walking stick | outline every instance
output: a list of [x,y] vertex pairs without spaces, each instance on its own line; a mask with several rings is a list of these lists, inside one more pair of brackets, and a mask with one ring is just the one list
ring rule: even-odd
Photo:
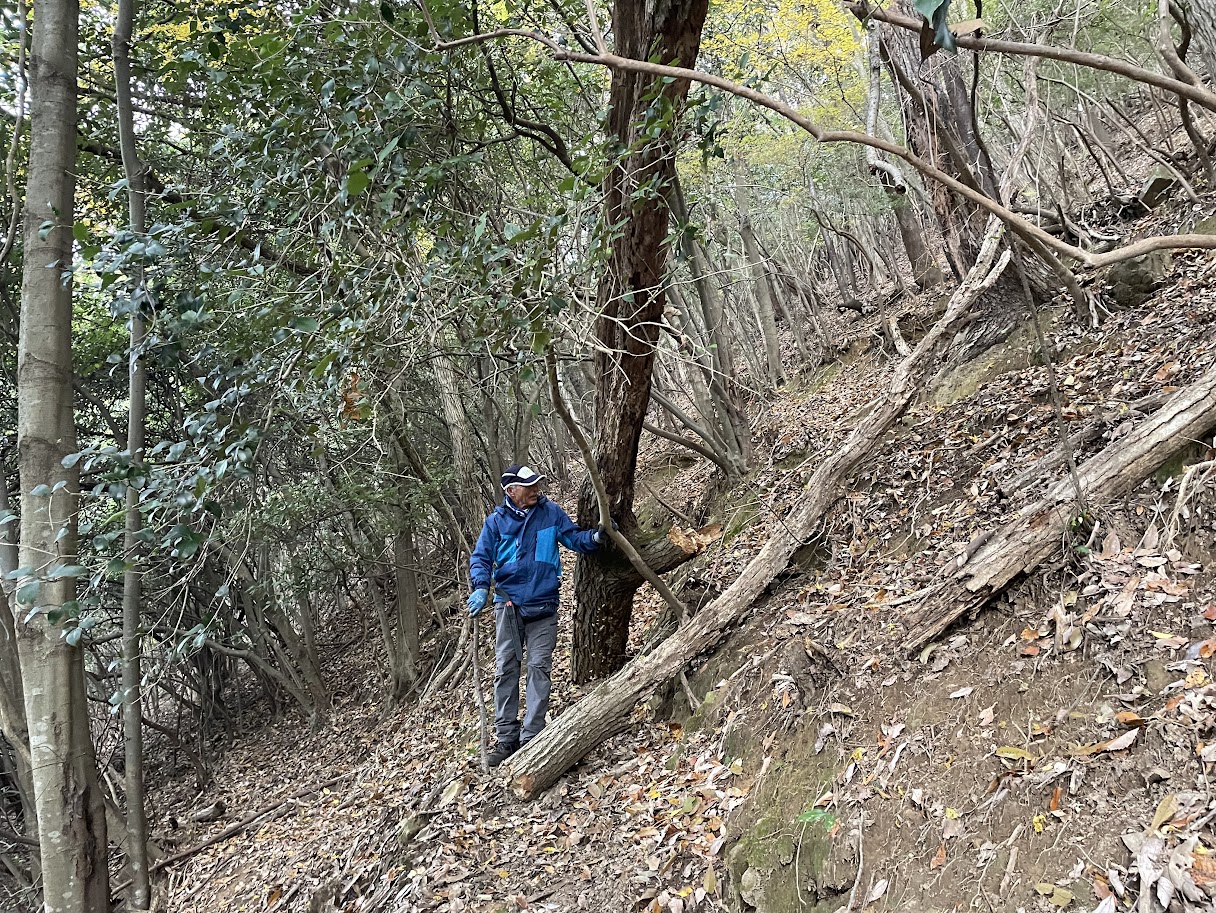
[[482,692],[479,657],[479,616],[473,616],[470,620],[472,627],[472,635],[470,639],[472,654],[472,662],[473,680],[479,716],[479,734],[480,762],[483,774],[489,774],[488,751],[488,728],[487,713],[484,696]]

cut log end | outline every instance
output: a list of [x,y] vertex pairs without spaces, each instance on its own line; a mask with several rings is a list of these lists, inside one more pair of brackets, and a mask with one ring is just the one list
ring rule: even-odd
[[721,524],[714,523],[697,529],[685,529],[673,526],[668,532],[667,537],[671,542],[685,554],[690,556],[695,555],[720,538],[723,531]]

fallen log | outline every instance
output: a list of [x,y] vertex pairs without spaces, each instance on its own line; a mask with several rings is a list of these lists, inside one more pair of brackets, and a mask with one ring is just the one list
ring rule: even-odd
[[[1143,397],[1131,403],[1113,403],[1069,435],[1073,449],[1078,449],[1098,439],[1116,423],[1130,417],[1149,413],[1168,400],[1171,394],[1158,392]],[[1024,469],[999,481],[998,486],[1005,497],[1014,497],[1037,482],[1047,479],[1068,462],[1068,455],[1063,447],[1057,446]]]
[[[1019,576],[1028,572],[1056,551],[1075,514],[1075,489],[1067,476],[1055,482],[1040,499],[1020,509],[1012,520],[1003,522],[999,528],[983,535],[988,537],[961,562],[950,568],[913,618],[902,646],[913,654],[945,632],[955,621],[980,609]],[[1100,506],[1126,493],[1185,448],[1216,429],[1216,366],[1193,383],[1177,391],[1149,419],[1078,467],[1079,480],[1089,505]]]
[[648,690],[677,676],[691,660],[715,645],[785,568],[794,552],[816,532],[823,517],[844,491],[846,481],[856,467],[876,449],[888,431],[916,397],[958,323],[966,316],[972,303],[997,280],[1010,259],[1007,251],[993,268],[1002,229],[992,219],[976,265],[953,294],[942,318],[895,370],[885,395],[876,401],[866,421],[858,425],[837,451],[825,457],[808,482],[806,490],[788,516],[772,525],[768,541],[731,586],[691,618],[651,652],[638,657],[605,680],[510,759],[510,787],[519,798],[532,799],[601,742],[627,726],[629,712]]

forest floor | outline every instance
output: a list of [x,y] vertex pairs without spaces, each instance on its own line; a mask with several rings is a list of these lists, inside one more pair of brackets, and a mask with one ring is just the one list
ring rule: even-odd
[[[157,834],[170,853],[195,845],[259,810],[272,809],[252,825],[169,868],[161,901],[172,911],[277,911],[736,910],[779,911],[1116,910],[1151,892],[1141,909],[1210,909],[1216,886],[1216,802],[1208,779],[1216,770],[1216,538],[1216,493],[1194,473],[1180,496],[1185,467],[1213,458],[1208,440],[1113,504],[1096,506],[1097,525],[984,611],[914,657],[898,646],[921,590],[977,533],[997,527],[1064,469],[1041,461],[1060,441],[1044,368],[1027,324],[995,348],[946,371],[852,480],[816,543],[805,547],[731,638],[689,672],[696,710],[682,691],[659,695],[635,711],[630,730],[604,743],[535,802],[511,800],[501,777],[479,772],[477,707],[468,680],[426,704],[384,712],[377,637],[346,628],[329,632],[335,707],[316,732],[294,715],[271,721],[248,707],[204,791],[164,758],[151,795]],[[686,599],[710,598],[731,582],[802,488],[816,464],[860,419],[892,368],[876,318],[845,313],[833,326],[852,345],[840,361],[792,375],[782,390],[755,403],[755,467],[742,486],[724,493],[705,467],[664,446],[646,445],[641,472],[663,499],[698,521],[720,520],[726,534],[676,578]],[[1216,363],[1216,258],[1186,251],[1168,258],[1166,279],[1152,297],[1089,328],[1061,309],[1043,313],[1055,340],[1065,422],[1076,433],[1078,461],[1119,439],[1142,415],[1127,404],[1183,386]],[[1216,211],[1216,196],[1195,207],[1169,206],[1121,231],[1188,227]],[[580,697],[567,672],[569,611],[565,611],[554,677],[554,717]],[[934,302],[928,297],[898,303],[905,328],[930,321]],[[660,610],[657,596],[639,596],[635,647]],[[222,800],[227,811],[213,823],[190,823],[190,810]],[[491,669],[490,625],[482,626],[482,670]]]

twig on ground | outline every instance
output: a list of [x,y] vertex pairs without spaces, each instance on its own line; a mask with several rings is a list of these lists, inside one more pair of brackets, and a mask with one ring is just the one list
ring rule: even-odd
[[[1174,507],[1169,517],[1161,543],[1161,548],[1166,549],[1172,547],[1179,532],[1179,522],[1182,511],[1187,507],[1188,502],[1208,484],[1216,473],[1216,460],[1208,460],[1191,466],[1186,471],[1180,481]],[[1196,481],[1195,477],[1201,474],[1201,478]]]
[[690,710],[694,713],[699,709],[701,702],[696,695],[691,686],[684,671],[681,671],[678,677],[681,686],[690,705]]
[[844,913],[852,913],[856,908],[857,894],[862,878],[864,862],[864,852],[863,848],[864,836],[864,810],[859,810],[857,833],[858,864],[855,878]]

